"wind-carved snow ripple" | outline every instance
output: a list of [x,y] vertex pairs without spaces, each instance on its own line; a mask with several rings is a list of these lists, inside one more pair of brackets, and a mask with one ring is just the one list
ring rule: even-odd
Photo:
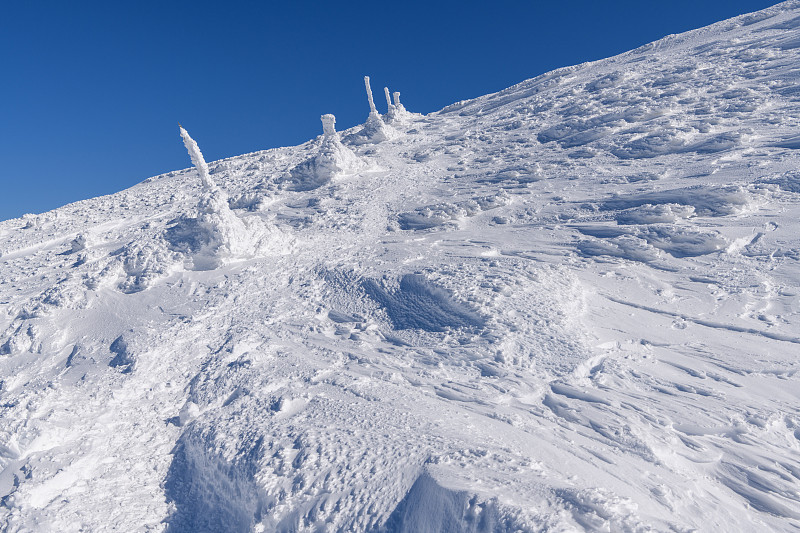
[[[759,112],[770,104],[767,92],[744,88],[706,92],[708,78],[715,73],[715,68],[691,60],[685,63],[668,67],[653,77],[641,77],[629,72],[613,71],[591,80],[550,103],[539,97],[532,98],[536,115],[543,117],[544,122],[535,137],[542,144],[554,143],[567,150],[570,158],[592,158],[605,151],[623,160],[639,160],[686,153],[710,154],[734,150],[751,144],[753,129],[741,126],[744,120],[761,121]],[[776,140],[771,146],[790,148],[800,146],[796,137]]]
[[796,170],[791,170],[783,173],[765,177],[759,182],[762,183],[772,185],[777,185],[781,191],[793,193],[800,193],[800,171]]
[[[426,269],[421,273],[396,276],[389,273],[384,279],[361,278],[354,273],[331,271],[322,272],[328,294],[325,298],[331,310],[329,317],[332,322],[347,321],[382,322],[395,331],[382,333],[388,342],[404,346],[440,348],[447,343],[484,376],[505,376],[511,368],[524,369],[553,376],[570,372],[589,356],[579,324],[585,305],[585,289],[577,278],[564,269],[534,264],[525,259],[511,256],[463,260],[444,269]],[[463,338],[471,338],[468,351],[461,344]],[[437,364],[438,357],[426,358],[426,363]]]
[[715,216],[738,215],[753,211],[763,200],[763,192],[756,189],[733,185],[723,187],[699,186],[652,192],[636,195],[618,196],[607,200],[600,205],[601,210],[621,210],[635,208],[646,205],[675,204],[694,208],[696,214],[702,216]]
[[620,497],[607,490],[601,489],[587,489],[583,490],[567,489],[557,489],[554,494],[563,501],[572,514],[577,523],[588,531],[596,531],[609,530],[623,532],[631,532],[648,531],[649,527],[645,529],[636,515],[637,505],[629,499]]
[[579,248],[585,255],[608,255],[628,258],[644,262],[649,262],[657,258],[657,254],[648,252],[648,247],[662,250],[675,257],[691,257],[710,254],[724,249],[728,242],[718,234],[689,227],[681,227],[670,224],[654,224],[641,228],[635,228],[631,226],[621,228],[601,226],[575,226],[581,234],[598,238],[608,239],[607,243],[585,242],[580,243]]
[[652,158],[662,155],[687,153],[691,152],[700,153],[713,153],[728,150],[737,147],[741,143],[742,133],[738,132],[726,132],[696,140],[689,140],[685,134],[678,129],[661,129],[659,130],[627,142],[618,147],[611,150],[613,154],[622,159],[631,159]]
[[398,214],[398,220],[401,230],[421,230],[433,228],[456,222],[461,219],[478,215],[482,212],[507,205],[510,199],[508,194],[503,191],[496,194],[480,197],[476,197],[468,200],[452,203],[444,203],[420,207],[413,211]]
[[698,186],[614,197],[598,205],[601,211],[610,211],[618,225],[573,225],[582,234],[599,240],[583,240],[578,245],[578,250],[584,255],[617,257],[652,264],[659,259],[659,249],[676,258],[701,256],[727,249],[729,242],[718,232],[695,227],[690,221],[695,217],[743,216],[753,212],[766,201],[767,191],[759,187],[726,186],[722,187]]

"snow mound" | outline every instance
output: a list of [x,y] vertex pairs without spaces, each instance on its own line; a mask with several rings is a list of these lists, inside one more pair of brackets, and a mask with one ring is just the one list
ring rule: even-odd
[[650,530],[637,516],[637,505],[629,499],[619,497],[603,489],[575,490],[566,489],[555,492],[569,507],[576,522],[587,531],[617,531],[623,533],[636,533]]
[[648,243],[645,239],[633,235],[626,234],[603,240],[580,241],[577,245],[577,249],[584,255],[590,257],[605,256],[618,258],[645,263],[651,263],[659,259],[659,254],[657,249]]
[[[350,144],[357,145],[372,143],[371,144],[379,143],[392,140],[397,138],[401,135],[399,131],[385,122],[381,116],[376,112],[370,114],[360,130],[345,137],[345,141]],[[400,122],[395,119],[394,123]]]
[[515,524],[505,513],[501,514],[496,501],[483,501],[465,491],[451,490],[443,487],[426,471],[416,480],[407,494],[390,516],[383,527],[379,529],[380,533],[508,533],[520,531],[519,524]]
[[322,115],[324,132],[317,154],[293,167],[286,177],[289,189],[296,191],[310,191],[325,185],[335,178],[355,174],[368,168],[368,164],[355,155],[350,149],[342,144],[337,134],[333,129],[333,115]]
[[715,232],[692,228],[682,228],[669,224],[665,225],[657,224],[645,228],[638,234],[651,245],[668,253],[674,257],[694,257],[714,253],[725,249],[728,244],[727,240]]
[[261,253],[288,253],[291,248],[291,238],[278,229],[257,217],[240,218],[230,209],[227,194],[217,188],[204,194],[197,207],[197,217],[179,217],[163,234],[170,250],[182,254],[185,259],[185,267],[191,270],[211,270],[231,261],[251,258]]

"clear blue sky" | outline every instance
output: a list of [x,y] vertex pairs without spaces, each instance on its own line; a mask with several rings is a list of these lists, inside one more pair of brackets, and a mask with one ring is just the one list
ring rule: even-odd
[[772,0],[568,1],[389,0],[369,2],[168,1],[104,2],[74,1],[5,1],[0,18],[0,220],[51,209],[67,203],[124,189],[150,176],[190,165],[176,128],[179,121],[192,133],[209,161],[267,148],[299,144],[320,133],[320,114],[335,113],[339,130],[362,122],[368,113],[361,77],[370,74],[376,93],[385,85],[402,92],[402,102],[412,111],[428,113],[454,102],[492,92],[558,67],[615,55],[654,40],[775,4]]

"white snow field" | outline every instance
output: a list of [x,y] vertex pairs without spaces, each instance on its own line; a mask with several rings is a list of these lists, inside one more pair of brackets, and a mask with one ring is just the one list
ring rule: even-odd
[[125,191],[0,224],[0,531],[335,532],[800,531],[800,2],[792,1],[687,33],[674,35],[616,57],[550,72],[505,90],[422,116],[395,105],[362,126],[337,134],[328,115],[325,134],[300,146],[263,151],[206,164],[187,132],[184,138],[203,176],[193,168],[153,177]]

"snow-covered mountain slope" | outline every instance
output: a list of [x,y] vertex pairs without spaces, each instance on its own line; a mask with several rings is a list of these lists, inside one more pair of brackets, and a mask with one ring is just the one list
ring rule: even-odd
[[250,154],[183,171],[160,175],[119,193],[0,223],[0,528],[4,531],[366,531],[370,532],[555,531],[798,531],[800,521],[800,2],[793,1],[660,41],[610,59],[551,72],[502,91],[420,117],[397,107],[351,131],[326,134],[303,145]]

